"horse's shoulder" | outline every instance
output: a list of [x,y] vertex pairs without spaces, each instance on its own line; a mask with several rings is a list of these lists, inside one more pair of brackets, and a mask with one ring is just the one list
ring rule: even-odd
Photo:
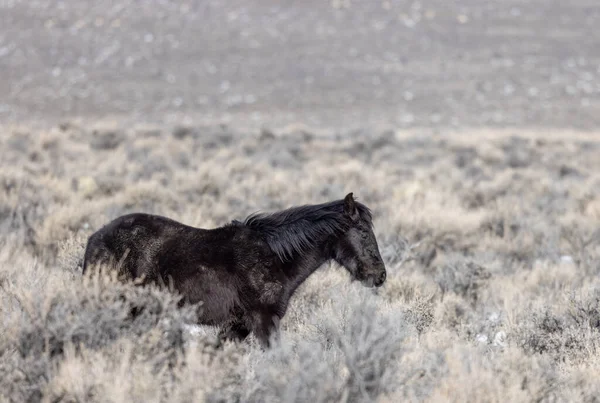
[[235,224],[233,222],[229,225],[230,239],[237,249],[246,256],[253,256],[254,259],[271,259],[271,249],[264,235],[252,228],[247,226],[243,223]]

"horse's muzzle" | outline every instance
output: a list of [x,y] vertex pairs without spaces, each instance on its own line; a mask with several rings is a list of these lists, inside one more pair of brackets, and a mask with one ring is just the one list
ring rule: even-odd
[[385,271],[382,272],[382,273],[375,277],[373,282],[374,286],[379,287],[383,285],[386,279],[386,275],[387,276]]
[[362,280],[362,283],[367,287],[379,287],[383,285],[386,279],[386,273],[385,271],[380,273],[368,275]]

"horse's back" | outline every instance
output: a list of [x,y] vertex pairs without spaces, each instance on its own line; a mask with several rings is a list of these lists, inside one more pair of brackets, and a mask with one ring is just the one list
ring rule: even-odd
[[133,258],[139,258],[158,249],[160,244],[177,233],[192,228],[174,220],[161,216],[142,213],[133,213],[118,217],[101,228],[90,236],[87,243],[84,259],[83,272],[86,273],[91,265],[111,265],[126,257]]

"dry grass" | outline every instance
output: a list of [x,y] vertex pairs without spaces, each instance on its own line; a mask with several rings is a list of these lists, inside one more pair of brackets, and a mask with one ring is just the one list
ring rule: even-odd
[[[353,134],[340,138],[313,135],[305,130],[282,135],[265,131],[259,134],[236,133],[224,127],[134,128],[70,126],[44,131],[3,127],[0,139],[0,401],[139,402],[165,401],[252,402],[287,401],[337,402],[458,401],[594,401],[600,393],[600,279],[600,142],[592,137],[492,135],[412,136],[390,132]],[[176,298],[161,291],[119,284],[105,277],[84,281],[79,274],[85,237],[114,217],[134,210],[161,214],[200,227],[217,226],[260,209],[271,210],[340,198],[351,191],[374,210],[377,236],[389,272],[386,286],[374,292],[349,281],[345,271],[334,265],[319,270],[294,297],[274,348],[263,352],[252,338],[241,344],[214,350],[215,329],[189,326],[192,311],[176,309]]]

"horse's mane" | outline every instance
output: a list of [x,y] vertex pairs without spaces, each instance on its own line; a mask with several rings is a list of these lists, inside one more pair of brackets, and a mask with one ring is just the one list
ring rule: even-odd
[[[296,254],[302,254],[319,242],[332,235],[336,235],[348,229],[350,225],[350,219],[344,212],[344,199],[316,205],[306,205],[294,207],[274,213],[255,213],[249,216],[244,220],[243,224],[264,234],[267,242],[271,248],[283,262],[289,260]],[[371,223],[371,212],[366,206],[359,202],[355,202],[356,207],[362,219],[367,219]]]

